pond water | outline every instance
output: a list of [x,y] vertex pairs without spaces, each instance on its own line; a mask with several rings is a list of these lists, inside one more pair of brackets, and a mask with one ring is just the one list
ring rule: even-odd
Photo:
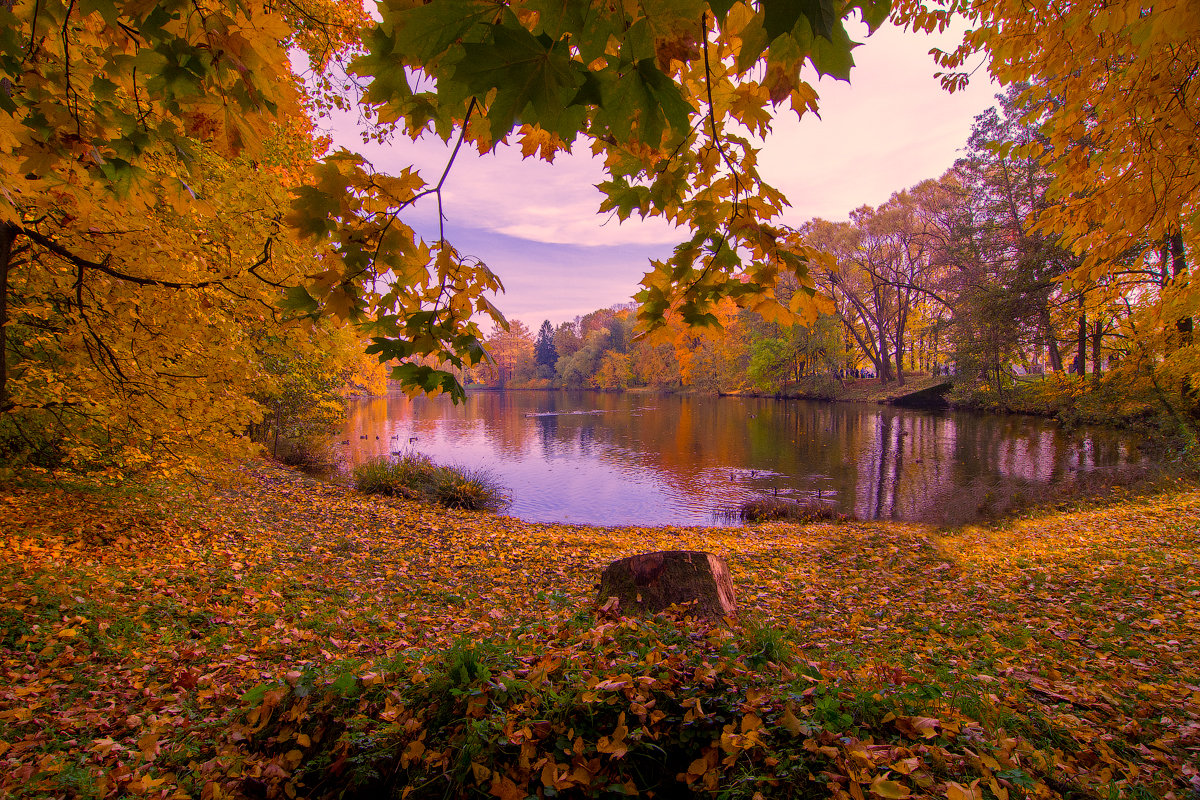
[[863,519],[885,518],[943,523],[965,522],[1021,502],[1060,496],[1081,487],[1101,485],[1145,463],[1134,437],[1103,429],[1062,431],[1054,422],[1033,417],[905,410],[875,405],[758,398],[615,394],[587,392],[474,392],[458,407],[444,397],[410,399],[400,393],[352,402],[341,449],[346,470],[373,456],[412,451],[430,456],[435,462],[486,468],[513,496],[509,514],[525,520],[603,525],[734,525],[727,513],[744,501],[764,495],[825,502]]

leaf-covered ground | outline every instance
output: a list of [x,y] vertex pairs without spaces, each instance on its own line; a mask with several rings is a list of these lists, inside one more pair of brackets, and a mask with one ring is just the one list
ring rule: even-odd
[[[0,797],[298,797],[330,794],[523,797],[621,794],[885,798],[1134,797],[1200,797],[1200,492],[1186,489],[1072,513],[1048,513],[993,528],[936,529],[910,524],[767,525],[748,529],[610,529],[535,524],[356,495],[273,466],[255,463],[209,485],[112,492],[70,487],[4,490],[0,497]],[[732,626],[702,626],[676,616],[628,621],[596,608],[595,586],[600,570],[615,557],[659,549],[709,550],[728,560],[743,612]]]

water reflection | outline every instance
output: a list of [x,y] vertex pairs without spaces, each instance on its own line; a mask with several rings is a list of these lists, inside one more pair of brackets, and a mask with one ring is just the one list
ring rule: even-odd
[[1122,469],[1139,460],[1135,440],[1111,431],[1087,430],[1066,435],[1050,422],[1036,418],[903,410],[874,406],[749,398],[655,397],[593,393],[476,392],[460,407],[443,398],[408,398],[400,394],[353,403],[348,423],[346,457],[349,466],[378,455],[414,450],[444,462],[490,469],[515,497],[510,513],[527,520],[575,522],[604,525],[719,524],[719,512],[763,493],[799,499],[815,498],[866,519],[885,518],[939,522],[963,522],[1020,496],[1038,497],[1087,475]]

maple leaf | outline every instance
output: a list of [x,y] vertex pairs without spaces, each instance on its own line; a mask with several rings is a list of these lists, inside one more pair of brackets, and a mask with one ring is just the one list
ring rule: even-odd
[[506,135],[528,105],[535,112],[538,125],[567,141],[573,140],[583,119],[582,109],[574,109],[566,102],[577,90],[582,80],[564,46],[557,42],[538,39],[523,29],[502,26],[495,28],[491,42],[464,44],[465,56],[454,69],[453,79],[463,83],[470,92],[482,97],[496,90],[487,111],[491,138],[496,141]]

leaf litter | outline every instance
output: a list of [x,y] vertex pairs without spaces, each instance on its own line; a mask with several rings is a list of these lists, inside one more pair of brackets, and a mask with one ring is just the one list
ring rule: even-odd
[[[0,571],[0,794],[9,797],[445,797],[664,796],[891,798],[1139,797],[1194,798],[1200,793],[1199,492],[1186,489],[1075,512],[1046,512],[999,526],[950,529],[899,523],[772,524],[743,529],[609,528],[536,524],[361,495],[258,462],[213,482],[117,493],[62,486],[4,490],[0,512],[6,557]],[[625,555],[662,549],[705,549],[727,560],[738,592],[739,618],[726,626],[697,623],[683,610],[649,619],[624,618],[595,602],[602,567]]]

